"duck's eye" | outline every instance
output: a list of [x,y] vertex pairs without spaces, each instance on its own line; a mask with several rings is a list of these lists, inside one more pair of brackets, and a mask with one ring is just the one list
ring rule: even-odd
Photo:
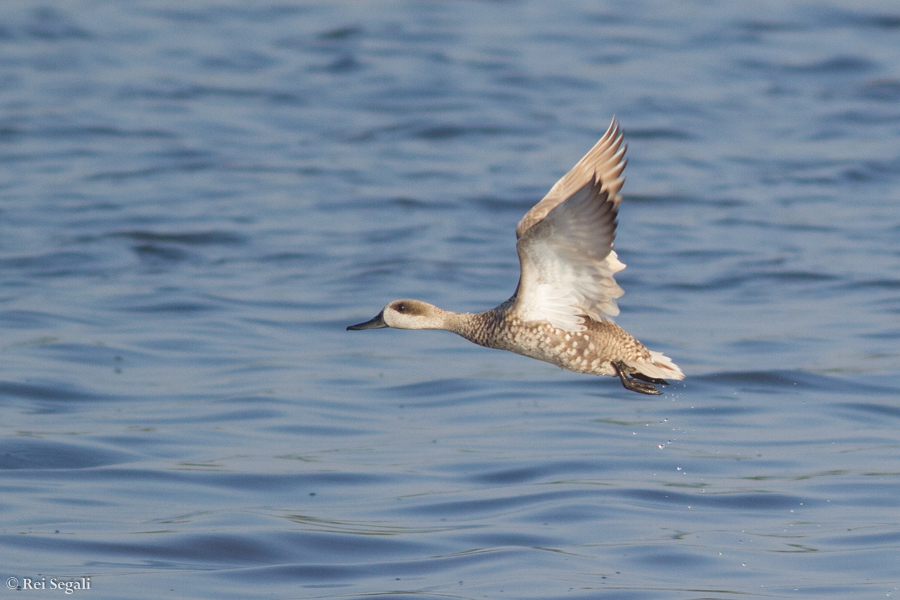
[[406,307],[405,303],[400,303],[395,306],[395,308],[398,312],[402,313],[406,312]]

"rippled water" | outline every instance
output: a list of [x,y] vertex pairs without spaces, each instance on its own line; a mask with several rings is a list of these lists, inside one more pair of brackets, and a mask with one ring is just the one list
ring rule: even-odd
[[[74,0],[62,3],[22,1],[0,4],[0,430],[0,574],[23,583],[89,577],[93,598],[359,598],[882,598],[900,595],[900,209],[900,11],[894,1],[784,2],[381,2],[261,3]],[[657,399],[626,392],[616,380],[577,375],[511,354],[486,350],[443,332],[344,332],[395,297],[418,297],[455,310],[482,311],[509,297],[518,279],[513,230],[519,218],[601,135],[617,113],[630,146],[617,246],[624,263],[621,325],[683,366],[688,378]]]

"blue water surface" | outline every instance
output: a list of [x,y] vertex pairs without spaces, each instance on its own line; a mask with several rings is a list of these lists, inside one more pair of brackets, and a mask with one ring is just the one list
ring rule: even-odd
[[[900,595],[900,12],[895,0],[783,1],[444,1],[312,2],[22,0],[0,3],[0,573],[12,587],[90,578],[90,598],[590,598],[615,599],[882,598]],[[623,262],[620,324],[649,346],[670,355],[688,375],[659,398],[632,394],[613,379],[573,374],[517,355],[483,349],[445,332],[345,331],[344,326],[371,318],[390,299],[414,296],[457,311],[484,311],[509,297],[519,276],[513,229],[523,214],[603,133],[615,113],[625,130],[629,161],[616,247]],[[28,598],[62,593],[23,589]]]

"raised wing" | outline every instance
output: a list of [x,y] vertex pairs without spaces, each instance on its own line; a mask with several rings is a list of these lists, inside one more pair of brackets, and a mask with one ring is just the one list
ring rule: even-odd
[[602,189],[606,191],[614,203],[616,209],[621,201],[620,191],[624,182],[621,174],[628,162],[623,158],[627,147],[621,143],[623,138],[617,119],[614,117],[607,131],[595,145],[569,172],[556,182],[541,201],[529,210],[519,223],[516,230],[517,238],[521,238],[525,232],[539,222],[555,207],[563,202],[586,184],[596,178],[602,183]]
[[621,175],[626,163],[624,159],[625,148],[617,121],[613,119],[609,129],[597,144],[562,178],[553,186],[546,196],[525,215],[517,227],[517,247],[521,268],[521,276],[515,302],[511,308],[521,319],[544,321],[567,331],[585,331],[582,314],[599,321],[601,314],[615,316],[620,312],[614,300],[624,293],[615,281],[614,274],[625,268],[613,249],[618,205],[621,201],[620,191],[624,180]]

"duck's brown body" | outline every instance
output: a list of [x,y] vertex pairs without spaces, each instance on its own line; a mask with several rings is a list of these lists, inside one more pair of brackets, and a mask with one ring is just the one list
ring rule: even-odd
[[602,376],[635,376],[646,381],[662,383],[662,379],[680,374],[672,371],[668,359],[663,357],[667,364],[656,364],[658,353],[653,352],[611,320],[605,319],[597,321],[584,316],[585,331],[571,332],[555,327],[548,322],[526,322],[518,318],[507,309],[513,303],[509,301],[496,308],[479,314],[461,313],[451,320],[455,326],[451,330],[472,342],[485,347],[509,351],[549,363],[574,372]]

